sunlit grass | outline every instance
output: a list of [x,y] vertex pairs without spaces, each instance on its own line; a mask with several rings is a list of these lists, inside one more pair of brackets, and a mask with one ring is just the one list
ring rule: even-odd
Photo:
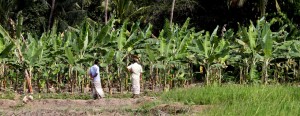
[[288,86],[254,86],[232,85],[227,85],[225,86],[215,86],[197,87],[186,89],[178,89],[165,93],[160,97],[164,100],[173,101],[177,101],[182,102],[187,104],[204,105],[211,105],[211,107],[200,114],[204,115],[226,115],[230,116],[235,115],[243,116],[264,115],[300,115],[300,88],[296,87]]

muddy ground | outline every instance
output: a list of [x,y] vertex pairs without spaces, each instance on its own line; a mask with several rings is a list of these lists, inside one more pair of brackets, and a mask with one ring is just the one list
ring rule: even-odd
[[106,98],[98,100],[77,100],[55,99],[48,99],[34,100],[26,104],[25,104],[20,100],[3,100],[5,99],[0,100],[0,116],[45,116],[64,116],[68,115],[77,116],[95,115],[108,116],[135,116],[133,115],[140,116],[149,115],[154,116],[183,115],[199,115],[199,112],[203,111],[207,107],[196,105],[186,105],[179,103],[166,103],[162,102],[156,98],[152,97],[141,97],[136,99],[128,98]]

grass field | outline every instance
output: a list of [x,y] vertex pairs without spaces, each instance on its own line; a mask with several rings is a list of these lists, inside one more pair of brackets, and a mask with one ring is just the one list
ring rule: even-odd
[[182,102],[186,104],[193,105],[210,105],[210,107],[205,110],[198,115],[212,115],[217,116],[221,115],[236,116],[272,115],[296,116],[300,114],[300,87],[271,85],[267,86],[257,86],[227,85],[224,86],[216,86],[198,87],[187,89],[179,89],[175,90],[165,93],[161,96],[161,99],[176,102]]
[[[78,108],[80,112],[76,112],[80,115],[85,112],[93,111],[92,114],[99,114],[104,115],[113,112],[123,115],[130,115],[134,114],[139,115],[160,115],[159,112],[175,115],[189,115],[220,116],[267,116],[272,115],[295,116],[300,114],[300,88],[295,86],[273,85],[262,86],[260,85],[223,85],[221,86],[211,86],[197,87],[173,89],[171,91],[160,93],[143,94],[140,99],[131,99],[129,94],[119,94],[109,95],[104,99],[97,102],[92,100],[89,94],[74,94],[64,93],[56,94],[52,93],[46,94],[34,94],[35,101],[26,105],[22,105],[16,100],[15,95],[11,92],[1,93],[0,99],[9,99],[11,100],[2,101],[7,107],[2,112],[26,112],[30,112],[27,114],[41,114],[36,108],[40,110],[44,110],[52,114],[59,113],[63,115],[73,111],[67,108]],[[47,107],[42,107],[43,104],[48,104]],[[86,105],[91,104],[91,106],[87,107]],[[41,107],[35,107],[40,105]],[[66,110],[59,110],[64,109]]]

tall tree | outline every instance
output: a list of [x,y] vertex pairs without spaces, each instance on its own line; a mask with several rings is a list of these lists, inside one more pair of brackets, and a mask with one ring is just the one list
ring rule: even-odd
[[267,6],[268,0],[259,0],[259,4],[260,14],[261,17],[265,16],[266,12],[266,8]]
[[170,28],[172,26],[173,14],[176,0],[173,0],[172,5],[170,19]]
[[49,19],[48,29],[49,31],[52,23],[52,19],[55,6],[55,0],[52,0],[51,9],[51,10],[50,14]]
[[108,16],[107,17],[108,13],[108,0],[105,0],[105,24],[107,24]]

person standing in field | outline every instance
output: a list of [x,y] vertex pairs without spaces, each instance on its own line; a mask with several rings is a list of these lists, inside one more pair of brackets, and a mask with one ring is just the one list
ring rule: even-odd
[[97,58],[94,62],[94,65],[91,67],[89,72],[91,80],[92,80],[92,95],[94,99],[100,99],[105,97],[101,84],[100,74],[99,69],[99,61]]
[[133,57],[132,64],[127,67],[128,70],[131,74],[132,90],[133,94],[132,98],[136,98],[139,97],[140,91],[140,81],[142,78],[142,67],[139,63],[139,61],[137,57],[135,57],[134,59]]

